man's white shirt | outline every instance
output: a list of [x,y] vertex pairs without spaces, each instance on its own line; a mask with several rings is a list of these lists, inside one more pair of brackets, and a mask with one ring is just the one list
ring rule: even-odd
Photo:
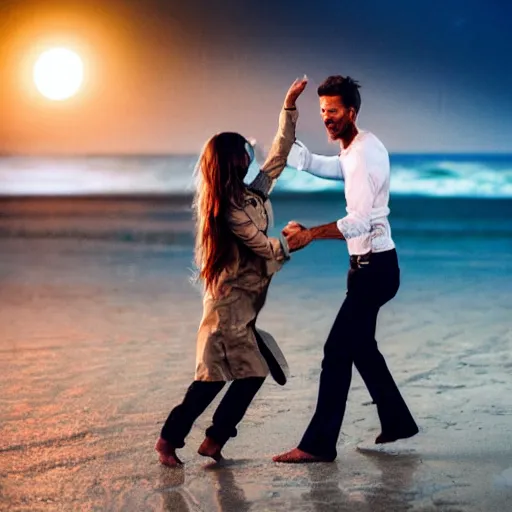
[[390,165],[388,152],[382,143],[372,132],[360,131],[349,146],[341,151],[338,156],[325,156],[312,153],[299,141],[295,142],[288,158],[288,165],[300,171],[304,171],[321,178],[345,181],[346,215],[337,221],[337,227],[346,239],[349,255],[361,255],[370,252],[381,252],[393,249],[395,245],[391,236],[391,230],[388,218],[389,213]]

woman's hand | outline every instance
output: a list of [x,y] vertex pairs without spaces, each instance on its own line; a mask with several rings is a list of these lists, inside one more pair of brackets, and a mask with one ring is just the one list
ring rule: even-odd
[[284,108],[292,109],[296,107],[295,102],[305,89],[308,82],[308,78],[305,74],[304,77],[300,79],[296,79],[292,84],[289,89],[286,95],[284,104]]

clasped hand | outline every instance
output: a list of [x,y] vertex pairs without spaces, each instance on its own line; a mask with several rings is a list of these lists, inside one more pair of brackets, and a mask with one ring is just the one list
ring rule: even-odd
[[304,226],[294,221],[290,221],[285,227],[282,231],[282,235],[285,237],[289,247],[290,252],[294,252],[299,250],[303,248],[309,244],[312,240],[312,234],[310,230]]

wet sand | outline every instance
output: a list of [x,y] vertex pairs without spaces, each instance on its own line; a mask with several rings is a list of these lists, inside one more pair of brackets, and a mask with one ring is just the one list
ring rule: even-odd
[[[288,359],[292,377],[284,388],[268,380],[250,408],[237,436],[225,448],[226,461],[214,465],[195,454],[216,403],[199,419],[180,454],[186,466],[175,471],[159,465],[153,446],[167,413],[182,397],[193,376],[196,330],[201,311],[199,292],[189,284],[190,246],[151,238],[150,243],[104,236],[105,229],[72,228],[82,233],[78,239],[63,228],[70,220],[54,222],[51,232],[31,218],[18,225],[20,216],[0,221],[4,236],[0,240],[0,392],[0,509],[12,511],[152,510],[163,511],[485,511],[506,512],[512,502],[512,342],[510,318],[510,259],[502,252],[500,268],[489,266],[488,252],[455,249],[471,242],[446,240],[418,249],[416,240],[402,244],[402,290],[379,316],[378,339],[394,375],[422,430],[419,436],[378,448],[372,443],[379,430],[376,412],[356,371],[338,449],[340,454],[334,463],[291,466],[272,463],[272,455],[296,445],[314,409],[321,356],[321,348],[344,293],[345,256],[341,248],[323,245],[298,255],[275,280],[260,325],[276,335]],[[325,259],[318,267],[312,261],[321,255]],[[465,257],[445,257],[455,252]]]

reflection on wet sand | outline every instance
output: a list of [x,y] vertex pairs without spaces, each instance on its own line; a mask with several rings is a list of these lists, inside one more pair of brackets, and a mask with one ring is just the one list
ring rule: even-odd
[[247,463],[247,461],[241,460],[234,461],[224,459],[218,463],[207,466],[208,473],[213,482],[216,493],[216,501],[219,512],[228,512],[232,511],[243,512],[248,512],[251,508],[251,503],[248,502],[243,488],[236,484],[234,469],[239,466]]
[[306,466],[311,484],[310,490],[303,494],[303,500],[312,504],[316,512],[353,510],[373,512],[399,512],[409,510],[414,494],[412,490],[413,484],[413,476],[421,460],[419,455],[415,454],[394,455],[369,451],[363,452],[379,471],[378,475],[370,472],[362,473],[352,472],[344,466],[342,461],[331,464],[310,464]]
[[159,490],[162,496],[162,511],[167,512],[191,512],[199,509],[191,501],[188,491],[184,488],[185,480],[185,471],[184,467],[169,469],[161,465],[159,477]]

